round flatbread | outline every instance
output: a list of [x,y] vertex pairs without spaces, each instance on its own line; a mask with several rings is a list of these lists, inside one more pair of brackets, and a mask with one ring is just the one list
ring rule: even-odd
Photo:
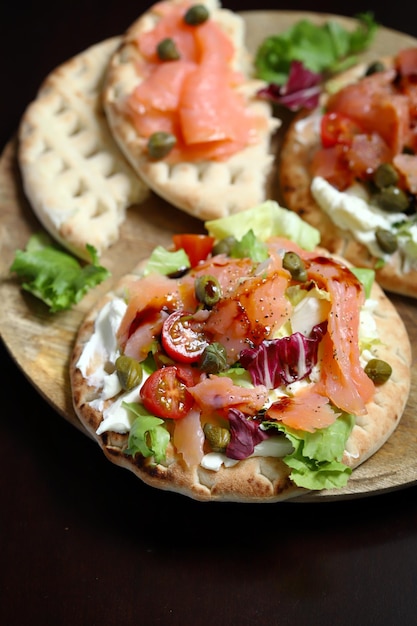
[[[182,0],[169,0],[153,6],[134,23],[125,34],[109,65],[103,96],[104,105],[111,130],[121,149],[135,170],[153,191],[173,205],[199,219],[206,220],[233,214],[262,202],[266,197],[267,180],[274,158],[270,146],[271,137],[280,124],[279,120],[273,116],[270,105],[257,97],[257,92],[265,83],[251,78],[251,64],[244,40],[245,34],[243,18],[235,13],[221,8],[217,0],[205,0],[201,3],[208,8],[210,21],[214,22],[232,43],[234,52],[230,61],[222,61],[221,66],[240,73],[244,78],[232,92],[231,98],[243,97],[246,114],[257,119],[256,140],[226,158],[220,159],[201,156],[173,162],[170,155],[160,159],[151,158],[148,151],[148,138],[154,132],[165,130],[166,118],[173,114],[171,110],[164,118],[165,108],[175,107],[169,102],[165,102],[166,94],[175,92],[180,66],[173,78],[164,76],[161,80],[163,102],[153,103],[147,118],[157,115],[161,125],[151,129],[139,128],[126,104],[137,87],[143,85],[148,77],[149,68],[139,47],[139,41],[154,31],[170,8],[183,7],[184,14],[191,2]],[[213,99],[212,107],[227,109],[225,100],[212,85],[205,94],[205,104],[197,113],[203,120],[209,99]],[[168,61],[163,65],[169,70],[181,62],[181,57],[179,61]],[[163,35],[168,39],[178,37],[165,30]],[[219,111],[216,115],[216,125],[225,116]],[[152,92],[156,92],[159,83],[153,79]],[[229,120],[225,131],[230,132],[233,120]],[[168,82],[173,86],[168,92],[165,87]],[[210,70],[211,77],[215,76],[215,70]],[[190,141],[197,141],[195,133]],[[218,132],[222,134],[225,121],[222,127]]]
[[[291,471],[284,459],[267,452],[245,458],[228,467],[221,463],[214,469],[201,459],[196,463],[187,463],[174,444],[173,430],[179,420],[164,419],[164,425],[171,434],[164,459],[156,461],[153,455],[128,454],[130,418],[123,423],[115,415],[122,401],[133,402],[140,401],[138,388],[125,392],[113,388],[115,361],[121,350],[116,334],[125,313],[123,302],[130,294],[142,293],[139,299],[143,301],[143,296],[150,288],[141,275],[144,266],[142,263],[134,273],[126,277],[92,309],[83,322],[76,339],[70,365],[70,371],[74,408],[82,424],[101,447],[108,460],[129,470],[150,486],[179,493],[201,501],[274,502],[305,495],[308,490],[295,484],[290,475]],[[375,282],[372,287],[370,315],[375,322],[379,340],[373,341],[367,348],[367,361],[371,357],[383,360],[392,367],[392,374],[386,382],[375,386],[375,394],[366,404],[366,409],[356,420],[343,452],[342,463],[351,468],[355,468],[371,456],[385,443],[400,421],[410,390],[411,348],[404,325],[396,310],[379,286]],[[196,432],[201,425],[199,420],[219,406],[219,398],[214,394],[210,407],[197,416]],[[153,310],[145,307],[135,320],[149,318]],[[327,251],[317,250],[318,258],[329,259]],[[259,316],[266,305],[259,300]],[[113,308],[113,315],[109,315],[109,307]],[[339,259],[340,267],[347,267]],[[100,338],[107,337],[105,345]],[[272,311],[277,306],[275,298]]]
[[[287,208],[294,211],[306,221],[317,228],[321,234],[321,244],[331,252],[341,255],[356,266],[370,267],[375,269],[378,283],[386,290],[413,297],[417,297],[417,265],[415,261],[409,263],[400,250],[387,255],[381,250],[379,255],[374,236],[367,237],[373,242],[371,249],[357,238],[353,219],[350,227],[340,227],[341,222],[336,222],[337,217],[331,218],[333,207],[344,202],[345,193],[340,194],[331,186],[324,187],[313,186],[310,165],[320,145],[320,121],[327,99],[325,95],[319,108],[312,111],[303,111],[297,114],[290,124],[282,142],[279,160],[279,177],[282,200]],[[361,80],[364,76],[368,66],[358,65],[335,78],[328,85],[330,93],[334,93],[347,85]],[[385,57],[380,60],[386,69],[394,67],[394,57]],[[330,207],[325,211],[321,202],[326,202]],[[362,194],[363,189],[360,185],[357,190]],[[397,222],[404,218],[400,215]],[[383,258],[382,267],[379,262]],[[328,192],[332,193],[331,200]]]
[[118,240],[120,224],[124,221],[127,207],[143,202],[149,195],[149,189],[139,178],[120,151],[109,130],[101,101],[102,84],[105,70],[111,56],[119,45],[120,38],[116,37],[92,46],[53,70],[44,81],[37,94],[24,113],[19,128],[19,145],[18,156],[24,190],[33,210],[46,230],[62,245],[81,258],[91,260],[85,244],[93,245],[99,254]]

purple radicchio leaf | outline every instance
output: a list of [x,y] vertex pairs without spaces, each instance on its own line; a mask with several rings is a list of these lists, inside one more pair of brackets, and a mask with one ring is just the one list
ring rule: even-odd
[[280,85],[272,83],[258,92],[258,96],[284,106],[293,111],[296,111],[302,108],[313,109],[318,106],[320,96],[322,89],[322,75],[306,68],[301,61],[295,60],[291,62],[290,70],[286,84]]
[[327,329],[327,321],[314,326],[309,337],[297,332],[287,337],[263,341],[258,347],[246,349],[241,352],[239,360],[241,365],[250,373],[254,385],[262,384],[271,389],[278,387],[282,384],[289,384],[302,379],[309,375],[313,367],[317,362],[318,346]]
[[231,438],[226,450],[227,457],[238,460],[246,458],[252,454],[256,445],[268,437],[267,433],[260,429],[260,424],[254,420],[248,418],[241,410],[234,408],[230,408],[228,412],[228,418],[230,426],[230,430]]

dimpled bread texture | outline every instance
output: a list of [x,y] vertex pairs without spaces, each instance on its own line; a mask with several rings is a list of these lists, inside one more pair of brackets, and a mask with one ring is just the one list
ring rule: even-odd
[[132,169],[120,151],[110,132],[101,103],[102,80],[109,60],[119,43],[119,38],[112,38],[89,48],[55,69],[45,80],[35,98],[24,112],[19,129],[19,148],[18,155],[24,190],[33,210],[44,227],[57,241],[79,257],[89,259],[85,244],[92,244],[100,254],[118,239],[120,225],[125,218],[126,210],[129,206],[143,202],[149,195],[149,189]]

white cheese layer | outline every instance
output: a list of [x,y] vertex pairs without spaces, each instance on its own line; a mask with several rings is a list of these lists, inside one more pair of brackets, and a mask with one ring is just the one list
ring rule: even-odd
[[365,245],[373,256],[388,261],[391,256],[382,252],[376,241],[375,232],[377,228],[390,230],[393,224],[408,219],[404,213],[388,213],[369,203],[365,190],[362,185],[354,185],[343,193],[339,191],[321,177],[314,177],[311,186],[311,192],[314,198],[321,208],[339,228],[350,231],[358,241]]
[[108,302],[101,310],[95,322],[94,331],[90,339],[85,345],[78,361],[77,366],[88,383],[90,385],[97,389],[103,388],[102,395],[105,397],[111,397],[120,391],[121,387],[117,380],[117,376],[113,373],[108,373],[105,368],[108,363],[114,363],[116,359],[120,354],[117,341],[116,334],[127,307],[126,303],[120,298],[115,298]]
[[132,390],[121,395],[106,408],[103,409],[103,402],[99,399],[90,403],[92,407],[103,411],[103,420],[100,424],[96,432],[99,435],[107,431],[111,431],[119,433],[128,433],[136,416],[129,410],[122,406],[122,402],[137,402],[139,397],[139,388],[137,387]]
[[316,292],[312,291],[311,295],[306,296],[295,305],[291,317],[291,328],[293,333],[298,332],[306,336],[309,336],[313,328],[327,319],[328,311],[330,306],[329,302],[330,301],[320,297],[320,292]]

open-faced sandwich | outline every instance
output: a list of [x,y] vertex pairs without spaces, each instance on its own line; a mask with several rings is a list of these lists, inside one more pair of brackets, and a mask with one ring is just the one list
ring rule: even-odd
[[316,490],[345,487],[352,470],[380,448],[398,425],[409,394],[411,350],[406,330],[396,310],[373,279],[374,271],[354,268],[320,248],[318,231],[271,200],[234,216],[207,222],[208,235],[174,235],[172,250],[158,246],[137,273],[125,277],[84,319],[75,342],[70,368],[74,408],[81,422],[111,461],[130,470],[151,486],[180,493],[202,501],[275,502]]
[[303,111],[296,116],[284,138],[280,159],[280,183],[284,204],[321,231],[321,244],[330,251],[340,254],[356,265],[375,268],[377,281],[384,289],[413,297],[417,295],[417,48],[408,48],[400,51],[395,57],[385,58],[368,66],[357,66],[329,82],[326,96],[320,106],[312,111]]
[[164,0],[152,6],[127,30],[109,65],[103,96],[104,105],[113,135],[127,158],[138,174],[154,192],[173,205],[200,219],[211,219],[235,213],[261,202],[266,198],[266,182],[273,160],[270,150],[270,137],[281,122],[272,115],[270,104],[257,97],[263,81],[253,79],[253,64],[245,45],[244,18],[229,10],[222,9],[216,0],[204,0],[196,4],[186,0]]
[[118,239],[120,225],[124,221],[127,208],[144,201],[149,195],[148,188],[130,166],[116,144],[108,127],[101,100],[101,94],[105,70],[111,56],[118,47],[119,38],[115,37],[90,47],[56,68],[47,76],[35,97],[23,114],[18,133],[18,156],[24,191],[35,214],[52,237],[78,257],[91,260],[86,244],[93,246],[99,255]]

